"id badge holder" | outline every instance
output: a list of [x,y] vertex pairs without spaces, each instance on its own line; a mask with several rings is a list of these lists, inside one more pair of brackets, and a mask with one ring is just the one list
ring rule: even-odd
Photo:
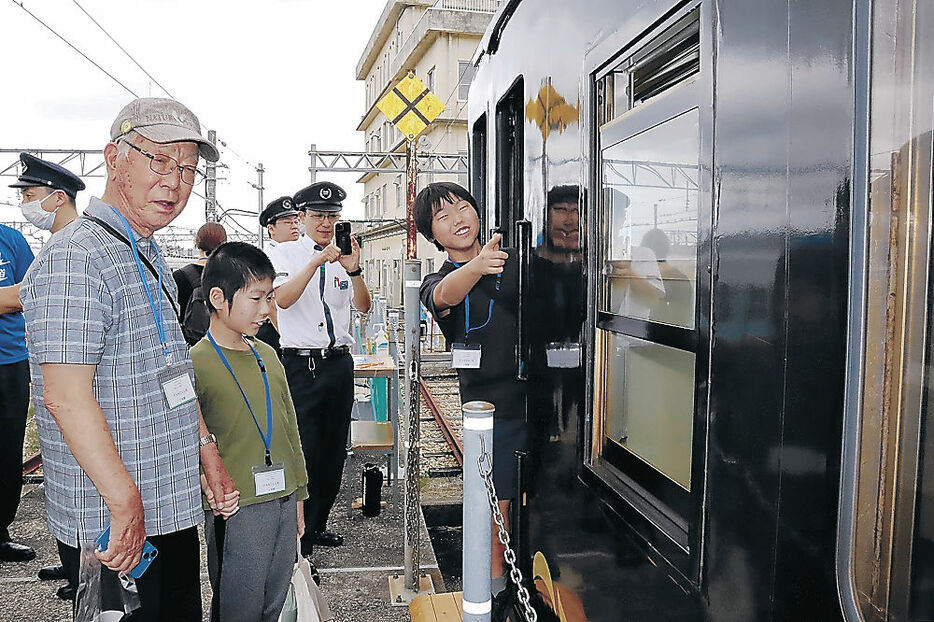
[[255,488],[255,494],[257,497],[284,491],[286,483],[285,480],[285,471],[283,462],[274,462],[270,465],[254,466],[252,470]]
[[580,343],[562,343],[552,342],[547,347],[546,352],[547,366],[550,368],[576,368],[580,367],[582,358]]
[[191,378],[191,371],[190,364],[186,361],[180,361],[175,363],[167,365],[157,373],[157,379],[163,394],[166,405],[170,410],[193,401],[197,398]]
[[481,360],[481,346],[477,344],[454,343],[452,347],[452,367],[456,369],[479,369]]

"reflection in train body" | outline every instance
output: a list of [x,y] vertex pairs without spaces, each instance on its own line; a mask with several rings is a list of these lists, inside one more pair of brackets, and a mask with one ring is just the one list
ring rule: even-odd
[[934,85],[934,36],[934,5],[918,0],[864,2],[745,0],[593,0],[585,6],[553,0],[505,0],[482,42],[469,100],[472,192],[479,200],[487,226],[505,230],[507,244],[516,246],[512,223],[530,220],[533,239],[522,336],[528,338],[529,419],[533,427],[527,547],[544,552],[559,582],[580,596],[588,620],[934,620],[934,448],[927,375],[932,340],[931,167]]

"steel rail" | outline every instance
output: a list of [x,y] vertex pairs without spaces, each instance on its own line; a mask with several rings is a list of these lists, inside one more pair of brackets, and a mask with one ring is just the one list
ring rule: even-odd
[[38,470],[42,465],[42,458],[41,453],[38,452],[23,461],[23,466],[22,470],[23,476],[31,474]]
[[459,466],[463,469],[464,461],[464,448],[462,443],[454,433],[449,422],[443,412],[433,398],[427,385],[422,377],[419,378],[420,393],[425,400],[431,413],[438,424]]

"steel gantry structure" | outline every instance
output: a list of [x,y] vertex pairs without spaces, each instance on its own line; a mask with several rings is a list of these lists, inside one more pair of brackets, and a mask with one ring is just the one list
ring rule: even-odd
[[[311,183],[315,183],[317,172],[321,171],[334,172],[379,173],[406,173],[405,152],[327,151],[316,150],[316,145],[312,144],[308,153],[310,157],[310,173]],[[467,154],[418,153],[417,157],[418,161],[418,173],[423,174],[455,174],[466,175],[468,171]]]

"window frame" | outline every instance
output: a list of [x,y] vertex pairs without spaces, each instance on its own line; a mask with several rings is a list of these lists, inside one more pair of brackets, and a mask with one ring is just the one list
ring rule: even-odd
[[[515,246],[513,224],[516,219],[524,214],[524,160],[525,156],[524,89],[524,77],[521,75],[516,78],[498,101],[495,110],[495,183],[496,191],[494,212],[494,224],[503,234],[502,245],[506,247]],[[512,137],[512,149],[509,149],[510,143],[503,139],[508,135]],[[511,194],[507,182],[507,178],[513,182]],[[507,116],[507,112],[514,112],[514,116]],[[514,123],[509,130],[510,121]]]
[[[594,199],[587,208],[587,222],[602,223],[602,150],[692,109],[698,109],[698,219],[695,300],[695,328],[688,329],[599,312],[594,304],[589,304],[585,339],[593,355],[587,362],[587,402],[590,406],[582,431],[583,448],[581,477],[616,515],[626,522],[684,581],[699,587],[705,516],[703,510],[707,493],[707,424],[711,287],[712,237],[715,228],[711,171],[714,165],[713,136],[712,26],[714,19],[710,3],[693,0],[685,0],[642,30],[621,30],[595,45],[584,59],[585,80],[582,125],[588,166],[589,190]],[[612,332],[691,352],[695,355],[692,431],[691,491],[667,504],[665,491],[653,490],[658,482],[606,461],[603,450],[602,394],[599,386],[606,376],[605,341]],[[625,59],[656,43],[660,35],[695,9],[699,9],[700,49],[700,72],[609,120],[602,119],[600,81]],[[588,230],[588,247],[597,250],[588,257],[588,301],[595,303],[603,296],[601,268],[603,238],[600,225]]]

